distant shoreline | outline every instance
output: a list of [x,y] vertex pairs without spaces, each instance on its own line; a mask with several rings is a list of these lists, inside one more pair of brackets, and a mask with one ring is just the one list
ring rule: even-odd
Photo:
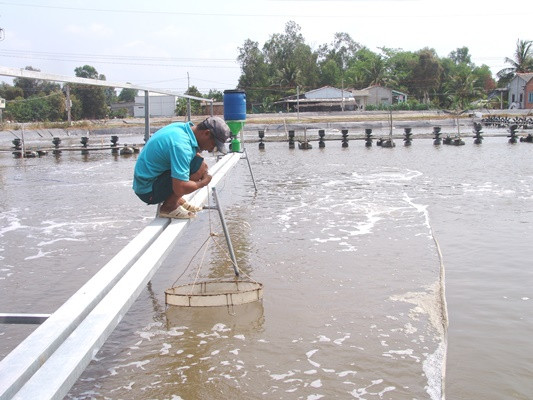
[[[279,136],[285,136],[288,130],[295,130],[300,137],[303,131],[323,129],[334,130],[349,129],[351,138],[355,139],[364,136],[364,129],[386,130],[390,129],[389,112],[385,111],[316,112],[257,114],[248,114],[243,127],[244,141],[256,141],[258,130],[265,130],[265,141],[274,140],[280,140]],[[0,144],[2,148],[10,147],[13,139],[21,138],[23,134],[26,142],[47,141],[55,137],[66,138],[89,136],[112,136],[127,137],[144,135],[145,129],[145,123],[143,118],[129,118],[97,121],[89,121],[75,122],[72,126],[63,128],[51,127],[55,124],[36,124],[30,123],[20,124],[4,124],[4,130],[0,131]],[[428,135],[423,135],[415,133],[418,137],[429,136],[433,126],[439,126],[449,129],[456,126],[456,116],[440,111],[393,111],[392,115],[395,132],[394,137],[402,136],[398,130],[406,127],[424,129]],[[523,117],[533,118],[533,110],[485,110],[479,111],[465,112],[457,117],[463,134],[470,134],[470,126],[484,118],[495,116],[512,118]],[[153,133],[163,126],[173,122],[185,122],[185,117],[176,117],[172,118],[150,118],[150,131]],[[207,116],[192,116],[192,121],[198,123]]]

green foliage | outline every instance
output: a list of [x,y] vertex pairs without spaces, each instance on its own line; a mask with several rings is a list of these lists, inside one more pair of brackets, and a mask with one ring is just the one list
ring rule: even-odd
[[[409,98],[418,102],[410,108],[465,106],[486,96],[496,85],[489,68],[485,65],[478,67],[472,63],[472,58],[467,47],[456,48],[448,57],[439,58],[434,49],[426,48],[414,52],[382,47],[379,52],[374,52],[356,42],[347,33],[336,33],[332,42],[320,45],[315,52],[307,45],[298,25],[290,20],[286,25],[284,33],[273,34],[260,50],[259,43],[247,39],[239,51],[238,61],[242,71],[239,81],[239,87],[246,90],[248,103],[255,110],[273,111],[273,104],[283,98],[296,93],[297,85],[302,92],[324,86],[331,86],[339,88],[363,89],[372,85],[385,86],[408,94]],[[517,45],[517,59],[522,61],[520,65],[532,66],[531,41],[520,41]]]
[[[81,102],[81,111],[79,115],[76,115],[77,118],[94,119],[101,119],[106,118],[108,112],[106,92],[105,87],[75,84],[77,85],[71,85],[72,87],[71,93]],[[75,68],[75,73],[77,77],[92,79],[105,80],[105,76],[98,74],[97,70],[93,67],[88,65]]]
[[126,108],[118,108],[120,109],[111,110],[109,114],[109,118],[120,118],[120,119],[128,117],[128,109]]
[[17,98],[23,98],[24,96],[23,88],[11,86],[3,82],[1,87],[0,88],[0,96],[8,101],[13,100]]
[[20,97],[7,102],[6,107],[4,111],[3,118],[9,120],[20,122],[53,121],[61,121],[63,118],[65,110],[65,99],[62,92],[56,92],[46,96],[33,96],[27,99]]
[[529,40],[523,40],[517,39],[516,47],[513,59],[505,57],[505,62],[512,66],[503,69],[498,72],[497,75],[499,79],[498,86],[504,86],[512,80],[516,73],[533,72],[533,41]]
[[205,97],[209,99],[213,99],[215,102],[219,102],[223,101],[223,92],[218,90],[215,90],[211,89],[207,95]]
[[134,102],[137,94],[137,90],[133,89],[125,88],[123,88],[119,94],[118,97],[118,101],[121,102]]
[[[186,98],[179,98],[177,102],[175,111],[176,115],[181,116],[187,116],[187,112],[188,102],[190,105],[190,109],[191,115],[198,115],[202,114],[201,109],[201,105],[199,101],[194,100],[190,100],[190,101]],[[194,85],[189,87],[189,88],[184,94],[197,97],[203,97],[199,90]]]
[[[28,98],[33,96],[37,96],[48,95],[51,93],[60,89],[59,85],[53,82],[40,80],[36,79],[26,78],[15,78],[13,81],[14,87],[22,89],[24,98]],[[40,72],[40,70],[32,67],[28,66],[24,69],[28,71],[33,71]]]

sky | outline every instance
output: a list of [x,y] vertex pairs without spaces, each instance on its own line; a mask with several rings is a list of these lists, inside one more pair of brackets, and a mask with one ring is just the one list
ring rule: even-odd
[[[260,48],[276,33],[284,33],[286,22],[293,21],[299,25],[306,43],[315,51],[322,44],[332,43],[336,32],[347,32],[353,40],[375,52],[383,47],[414,51],[427,47],[435,49],[439,57],[445,57],[458,48],[467,47],[476,66],[488,65],[494,75],[506,66],[505,57],[513,58],[517,40],[533,40],[531,25],[533,9],[529,0],[515,0],[511,2],[488,0],[314,0],[153,0],[149,1],[97,0],[22,0],[0,1],[0,27],[3,31],[0,43],[0,66],[16,68],[33,67],[46,73],[75,77],[74,68],[90,64],[110,82],[124,82],[182,93],[192,84],[205,94],[212,90],[236,89],[241,71],[237,59],[239,49],[247,39],[258,42]],[[0,81],[12,84],[11,78],[0,77]]]

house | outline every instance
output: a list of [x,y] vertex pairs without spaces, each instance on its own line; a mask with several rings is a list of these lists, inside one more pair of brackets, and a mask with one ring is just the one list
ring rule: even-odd
[[[149,98],[149,105],[150,117],[170,117],[175,116],[176,103],[179,97],[171,95],[163,95],[155,93],[150,93]],[[145,116],[145,99],[144,95],[142,96],[135,96],[134,117],[140,118]]]
[[407,94],[403,93],[399,91],[377,85],[373,85],[364,89],[356,90],[357,89],[351,90],[358,108],[363,110],[370,105],[378,107],[381,106],[385,106],[405,102],[407,101]]
[[275,103],[282,106],[288,111],[295,111],[297,108],[300,111],[345,111],[364,110],[368,105],[379,106],[399,103],[407,101],[407,95],[401,92],[380,86],[375,85],[359,90],[354,89],[348,90],[343,90],[329,86],[324,87],[306,92],[297,96],[295,95],[287,97]]
[[222,102],[214,102],[202,101],[201,104],[201,113],[204,115],[223,115],[224,113],[224,103]]
[[508,94],[509,108],[529,109],[533,109],[533,73],[530,72],[526,73],[517,73],[508,85]]
[[299,95],[295,95],[287,97],[273,104],[280,105],[288,111],[314,111],[339,111],[346,110],[351,111],[355,110],[355,99],[350,91],[338,89],[330,86],[327,86],[309,91]]

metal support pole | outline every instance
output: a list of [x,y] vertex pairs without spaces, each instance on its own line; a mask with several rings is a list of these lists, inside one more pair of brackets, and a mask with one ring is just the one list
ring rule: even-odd
[[144,104],[145,110],[145,132],[144,139],[145,143],[149,140],[150,136],[150,112],[149,95],[149,91],[145,91],[145,97],[144,101],[145,105]]
[[9,324],[40,324],[47,320],[51,314],[33,314],[11,313],[0,313],[0,323]]
[[239,275],[239,271],[230,236],[226,224],[222,209],[219,202],[216,190],[216,187],[213,187],[212,190],[213,195],[219,215],[229,251],[236,277],[240,276]]
[[245,148],[244,150],[244,154],[247,161],[248,166],[250,171],[251,176],[255,191],[256,192],[257,192],[257,188],[253,173],[246,150]]
[[66,88],[66,102],[67,114],[68,126],[72,126],[71,111],[72,104],[70,96],[70,87],[67,83]]

